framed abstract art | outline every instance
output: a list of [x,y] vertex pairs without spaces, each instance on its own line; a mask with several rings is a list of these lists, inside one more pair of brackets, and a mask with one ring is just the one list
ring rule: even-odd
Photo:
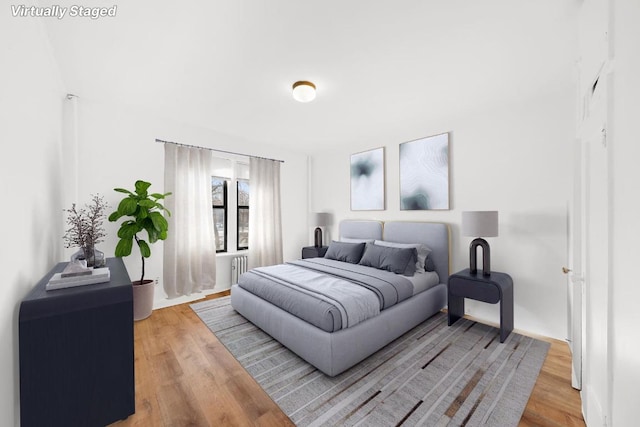
[[375,149],[351,155],[350,166],[350,178],[351,210],[355,211],[368,210],[385,210],[385,188],[384,147]]
[[400,144],[399,154],[400,188],[400,210],[449,210],[449,134],[445,133]]

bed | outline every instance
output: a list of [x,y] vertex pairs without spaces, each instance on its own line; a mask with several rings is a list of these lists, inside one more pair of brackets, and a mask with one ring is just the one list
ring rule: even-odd
[[[375,242],[377,247],[385,242],[426,245],[430,250],[428,257],[431,264],[428,269],[433,271],[437,280],[427,286],[414,284],[414,277],[405,276],[406,280],[398,279],[398,285],[388,285],[392,276],[403,276],[392,272],[381,272],[383,284],[380,290],[372,290],[373,295],[394,295],[395,302],[380,302],[379,313],[370,313],[355,321],[340,314],[342,309],[334,308],[332,313],[322,300],[305,307],[301,302],[284,303],[285,309],[280,308],[269,300],[278,299],[271,294],[269,280],[284,282],[290,281],[289,274],[297,274],[293,268],[310,268],[315,280],[321,282],[328,279],[319,275],[334,276],[335,269],[341,269],[342,264],[350,271],[355,268],[354,276],[367,277],[370,272],[366,269],[379,270],[373,267],[352,266],[335,260],[313,259],[297,261],[273,268],[275,278],[267,278],[260,269],[252,270],[242,275],[239,284],[233,285],[231,291],[231,305],[239,313],[299,356],[329,376],[336,376],[364,359],[447,306],[446,282],[449,275],[449,256],[450,234],[448,225],[443,223],[389,221],[385,222],[344,220],[339,226],[340,243],[333,246],[363,243],[367,245]],[[407,280],[411,283],[414,291],[407,295]],[[356,280],[348,275],[347,281]],[[325,317],[318,318],[318,313]]]

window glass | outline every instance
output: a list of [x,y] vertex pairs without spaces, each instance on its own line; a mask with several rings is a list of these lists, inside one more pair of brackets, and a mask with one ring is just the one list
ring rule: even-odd
[[216,252],[227,252],[227,207],[228,203],[227,192],[227,180],[222,177],[214,177],[211,178],[213,218],[216,247]]
[[216,247],[216,252],[222,252],[226,251],[226,218],[225,211],[221,209],[213,209],[213,216],[214,224]]
[[250,186],[249,185],[249,181],[244,179],[238,179],[237,182],[237,250],[248,249],[249,223]]
[[250,196],[249,185],[249,180],[237,180],[238,190],[238,207],[249,207],[249,200]]

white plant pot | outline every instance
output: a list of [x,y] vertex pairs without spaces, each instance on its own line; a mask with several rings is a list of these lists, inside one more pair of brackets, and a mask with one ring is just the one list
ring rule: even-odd
[[136,321],[145,319],[151,315],[153,307],[154,295],[154,286],[155,284],[153,280],[145,280],[143,284],[134,284],[133,287],[134,320]]

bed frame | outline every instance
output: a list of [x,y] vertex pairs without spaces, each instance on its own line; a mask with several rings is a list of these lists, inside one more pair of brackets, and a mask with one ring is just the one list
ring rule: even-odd
[[447,302],[447,293],[446,282],[449,275],[449,258],[450,234],[448,225],[443,223],[358,221],[345,220],[340,223],[340,234],[341,238],[380,239],[404,243],[424,243],[432,249],[432,257],[441,283],[404,301],[353,327],[333,332],[326,332],[275,306],[235,285],[231,288],[231,305],[239,313],[275,339],[328,376],[336,376],[364,359],[424,321],[445,307]]

